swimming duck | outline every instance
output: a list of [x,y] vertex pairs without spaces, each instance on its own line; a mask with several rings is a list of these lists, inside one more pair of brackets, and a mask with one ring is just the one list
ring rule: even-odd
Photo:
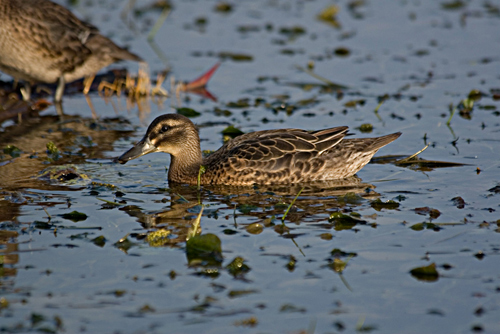
[[346,178],[353,175],[369,162],[372,156],[382,147],[392,142],[400,136],[399,132],[380,137],[372,138],[344,139],[347,134],[348,127],[343,126],[314,131],[309,131],[298,129],[289,129],[267,130],[248,133],[232,139],[206,158],[202,157],[199,134],[197,129],[190,119],[178,114],[166,114],[156,118],[149,126],[144,137],[133,147],[118,158],[118,162],[123,164],[128,161],[153,152],[164,152],[172,155],[168,176],[169,182],[193,184],[197,184],[201,165],[205,171],[200,174],[200,184],[221,184],[239,186],[246,186],[256,184],[277,184],[322,181]]
[[13,77],[17,80],[24,80],[26,84],[26,90],[23,95],[24,100],[29,100],[31,84],[36,82],[51,83],[58,81],[58,85],[55,95],[55,102],[61,102],[65,83],[85,77],[93,77],[98,70],[120,60],[143,61],[140,57],[116,45],[109,39],[101,35],[96,27],[80,20],[64,7],[48,0],[0,0],[0,70]]

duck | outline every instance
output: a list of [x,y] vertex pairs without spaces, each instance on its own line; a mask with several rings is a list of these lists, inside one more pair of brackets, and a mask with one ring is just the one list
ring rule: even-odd
[[258,185],[289,184],[344,179],[352,176],[365,166],[379,149],[394,141],[400,136],[401,132],[373,138],[345,138],[348,134],[348,126],[342,126],[312,131],[291,128],[251,132],[239,136],[227,142],[219,149],[206,157],[202,156],[198,129],[190,119],[180,114],[164,114],[153,120],[142,139],[118,158],[117,162],[124,164],[129,161],[154,152],[170,153],[171,159],[168,174],[169,183],[213,185],[246,186]]
[[96,27],[79,19],[66,8],[49,0],[0,0],[0,71],[26,83],[24,91],[22,90],[24,100],[30,100],[31,85],[35,83],[53,83],[58,82],[54,99],[55,103],[62,101],[65,84],[81,78],[86,77],[86,88],[83,92],[87,93],[91,83],[97,71],[117,61],[128,60],[142,62],[142,58],[118,46],[108,38],[103,36]]

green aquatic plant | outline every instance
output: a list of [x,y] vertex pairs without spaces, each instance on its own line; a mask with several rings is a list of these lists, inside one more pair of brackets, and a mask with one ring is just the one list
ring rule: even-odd
[[204,165],[200,165],[199,170],[198,176],[197,179],[197,185],[199,191],[201,187],[201,175],[203,175],[206,171],[206,167]]
[[290,204],[284,214],[282,218],[282,223],[284,224],[285,219],[289,211],[294,204],[297,199],[301,193],[304,189],[304,187],[301,188],[301,189]]

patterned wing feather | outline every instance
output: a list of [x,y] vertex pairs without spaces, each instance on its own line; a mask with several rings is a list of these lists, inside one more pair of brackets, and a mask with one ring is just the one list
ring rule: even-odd
[[47,57],[59,60],[53,63],[53,68],[57,68],[64,72],[71,71],[75,66],[80,66],[91,53],[91,50],[84,45],[91,34],[98,34],[98,29],[87,23],[81,21],[68,10],[60,5],[47,1],[33,0],[35,1],[27,1],[20,9],[23,15],[21,19],[26,21],[25,23],[29,28],[29,32],[33,38],[31,39],[40,46],[38,50],[45,52]]
[[330,149],[339,143],[344,137],[347,131],[347,126],[312,132],[295,129],[286,129],[255,132],[237,137],[207,158],[204,162],[214,174],[218,174],[223,168],[226,174],[231,174],[237,182],[272,182],[279,182],[286,179],[298,181],[303,181],[313,177],[325,167],[325,159],[317,159],[323,151]]

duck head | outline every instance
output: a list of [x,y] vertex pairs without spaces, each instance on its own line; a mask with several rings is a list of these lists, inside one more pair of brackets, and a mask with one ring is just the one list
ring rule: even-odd
[[173,157],[191,155],[195,152],[200,152],[199,136],[198,131],[194,125],[187,117],[176,114],[166,114],[156,118],[149,126],[145,135],[137,144],[122,155],[116,160],[123,165],[130,160],[155,152],[163,152],[171,154]]

